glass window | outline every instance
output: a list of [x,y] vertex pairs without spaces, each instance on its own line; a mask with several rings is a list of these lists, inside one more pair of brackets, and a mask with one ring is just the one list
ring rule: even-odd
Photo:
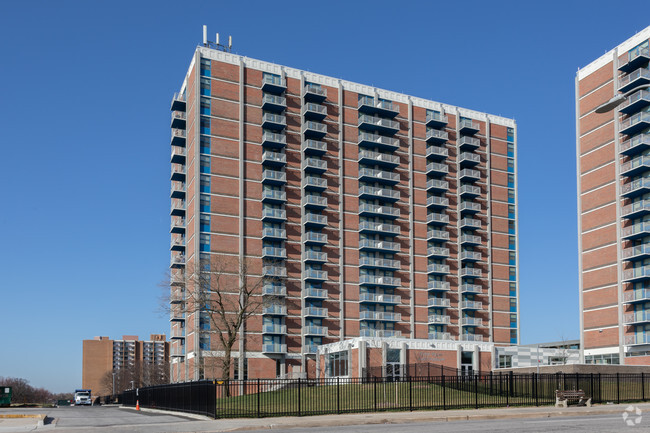
[[516,249],[516,237],[514,236],[509,236],[509,249]]
[[201,134],[210,135],[210,119],[205,117],[201,117],[200,124]]
[[210,212],[210,196],[207,194],[200,194],[200,211],[203,212]]
[[508,205],[508,218],[513,219],[516,217],[516,209],[515,205]]
[[516,268],[514,267],[509,267],[509,279],[512,280],[516,280]]
[[508,202],[511,203],[515,203],[515,191],[512,189],[508,189]]
[[509,264],[512,265],[516,265],[516,251],[509,251]]
[[514,172],[515,165],[514,160],[513,158],[508,158],[507,161],[507,171],[510,172]]
[[510,311],[512,312],[516,312],[517,310],[517,299],[515,298],[511,298],[509,299]]
[[510,157],[514,157],[514,143],[510,142],[508,143],[507,144],[507,156]]
[[201,78],[200,82],[201,94],[201,95],[206,96],[210,96],[211,94],[211,83],[210,79],[205,78]]
[[209,154],[210,154],[210,137],[202,136],[200,138],[200,153]]
[[210,173],[210,163],[211,159],[210,156],[205,155],[201,155],[200,158],[200,172],[203,173]]
[[499,355],[498,360],[499,369],[500,368],[511,368],[512,366],[512,355]]
[[211,178],[209,175],[203,174],[201,175],[200,176],[200,186],[201,192],[205,193],[209,193],[210,192]]
[[210,223],[211,219],[210,215],[202,214],[200,214],[200,231],[205,232],[209,232],[210,230]]
[[211,103],[209,98],[203,98],[203,96],[200,100],[201,114],[204,115],[210,115],[211,113]]
[[348,368],[349,362],[348,355],[348,351],[342,351],[328,354],[329,366],[329,376],[333,377],[348,376]]
[[509,291],[510,296],[515,297],[516,297],[516,282],[510,282],[509,285]]

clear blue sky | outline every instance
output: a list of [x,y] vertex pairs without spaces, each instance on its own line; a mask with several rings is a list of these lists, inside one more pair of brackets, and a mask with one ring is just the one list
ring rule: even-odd
[[209,26],[209,34],[233,35],[235,53],[516,119],[519,129],[520,271],[522,344],[578,337],[578,291],[575,152],[574,79],[575,71],[650,24],[644,14],[630,14],[609,2],[583,1],[539,2],[433,2],[355,1],[303,2],[175,1],[138,2],[8,1],[0,3],[0,132],[2,202],[0,216],[4,247],[0,252],[0,376],[26,377],[32,385],[63,392],[81,385],[82,340],[105,334],[115,339],[125,334],[169,333],[168,320],[158,312],[159,285],[169,265],[169,106],[171,94],[179,88],[195,46],[201,41],[203,23]]

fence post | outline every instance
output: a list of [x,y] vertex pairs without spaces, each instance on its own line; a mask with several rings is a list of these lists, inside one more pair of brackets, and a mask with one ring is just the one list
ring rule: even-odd
[[374,407],[375,413],[377,410],[377,379],[376,377],[372,377],[373,381],[374,385],[373,384],[374,400]]
[[601,404],[602,402],[602,388],[601,373],[598,373],[598,390],[599,398],[598,400]]
[[642,371],[641,375],[641,379],[642,397],[642,401],[646,402],[645,401],[645,391],[644,378],[644,374]]
[[509,392],[511,393],[510,396],[513,397],[514,397],[514,377],[512,369],[509,373]]
[[260,418],[260,401],[261,395],[260,380],[258,377],[257,382],[257,417]]
[[493,373],[494,372],[490,371],[490,379],[489,377],[490,384],[490,388],[489,395],[492,396],[493,394]]
[[446,394],[445,381],[445,377],[443,374],[441,377],[442,390],[443,394],[443,410],[446,410]]
[[478,374],[475,374],[474,377],[474,382],[475,400],[475,408],[478,409]]
[[509,407],[509,396],[510,392],[509,385],[509,381],[506,381],[506,388],[505,392],[506,396],[506,407]]
[[620,375],[617,371],[616,376],[617,394],[617,404],[620,404]]
[[594,382],[593,373],[594,372],[590,373],[590,393],[589,397],[590,397],[595,400],[594,391]]
[[538,387],[539,383],[539,378],[537,374],[535,373],[533,373],[534,380],[534,384],[533,384],[535,391],[535,400],[536,406],[539,406],[539,391]]
[[341,377],[337,376],[337,414],[340,414],[340,378]]
[[412,398],[412,382],[413,378],[410,376],[408,377],[409,389],[409,410],[412,411],[413,411]]
[[299,376],[298,381],[298,394],[297,392],[298,400],[298,416],[301,416],[301,380]]

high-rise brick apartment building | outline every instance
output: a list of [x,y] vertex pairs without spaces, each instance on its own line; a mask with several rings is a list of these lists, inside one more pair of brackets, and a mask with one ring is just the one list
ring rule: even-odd
[[[580,273],[581,342],[586,363],[650,364],[650,268],[650,156],[650,90],[636,87],[650,82],[649,27],[626,41],[577,72],[576,83],[578,210]],[[593,111],[618,93],[623,94],[632,91],[624,103],[610,111],[601,114]]]
[[516,126],[513,120],[231,54],[207,42],[196,49],[182,86],[172,100],[171,178],[172,380],[199,379],[200,373],[194,364],[198,356],[218,357],[221,353],[207,321],[179,309],[187,295],[186,270],[214,254],[248,258],[261,275],[275,277],[263,289],[264,294],[287,300],[286,304],[266,306],[246,326],[246,340],[235,347],[235,358],[245,343],[246,361],[239,359],[237,366],[250,378],[281,375],[301,369],[313,373],[318,346],[357,337],[386,341],[403,338],[456,344],[468,350],[480,344],[483,351],[496,344],[519,343],[518,296]]

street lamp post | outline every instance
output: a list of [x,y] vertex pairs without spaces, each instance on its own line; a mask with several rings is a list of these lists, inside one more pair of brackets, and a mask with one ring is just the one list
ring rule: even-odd
[[113,386],[112,384],[112,389],[113,401],[115,398],[115,372],[113,372],[112,375],[112,380]]
[[622,103],[626,100],[628,96],[637,91],[643,89],[650,88],[650,84],[644,84],[636,87],[622,94],[618,94],[605,103],[598,106],[595,110],[596,113],[605,113],[611,111]]

